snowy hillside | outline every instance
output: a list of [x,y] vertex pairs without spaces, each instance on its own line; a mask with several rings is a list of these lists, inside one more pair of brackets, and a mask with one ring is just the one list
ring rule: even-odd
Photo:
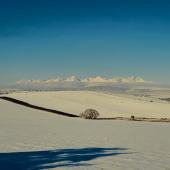
[[39,106],[64,112],[78,115],[86,109],[91,108],[96,109],[100,113],[100,117],[129,117],[133,115],[137,117],[160,118],[170,118],[170,104],[154,99],[154,101],[150,103],[151,98],[140,98],[141,100],[136,99],[132,98],[128,98],[128,95],[120,96],[116,96],[112,94],[104,94],[92,92],[80,91],[59,91],[55,92],[51,92],[29,93],[19,93],[3,95],[27,102],[28,103]]
[[151,83],[151,81],[146,81],[144,80],[140,77],[135,77],[133,76],[126,79],[124,78],[119,77],[111,79],[102,78],[99,76],[95,78],[92,78],[80,79],[75,76],[73,76],[69,78],[60,77],[56,79],[52,79],[48,80],[45,81],[40,79],[36,80],[32,79],[34,80],[28,80],[24,79],[17,82],[16,83],[42,83],[49,82],[47,83],[52,82],[64,82],[62,81],[71,82],[115,82],[115,83],[117,82],[122,83],[120,82],[125,83],[136,83],[134,82],[138,83],[140,82]]
[[[129,121],[99,120],[86,120],[78,118],[70,118],[32,109],[6,101],[0,100],[0,159],[0,169],[7,170],[15,169],[18,170],[24,170],[33,169],[37,170],[41,169],[74,170],[137,170],[168,170],[170,167],[170,147],[169,143],[170,139],[170,123],[164,123],[137,122]],[[82,103],[89,103],[84,107],[90,107],[90,103],[96,104],[92,106],[100,110],[100,113],[105,114],[108,110],[118,114],[123,113],[126,115],[134,114],[138,109],[145,114],[156,114],[164,115],[167,108],[168,104],[157,103],[157,107],[151,103],[144,103],[140,105],[140,101],[129,101],[130,103],[126,105],[126,102],[120,104],[120,99],[117,97],[113,98],[110,96],[102,94],[96,95],[89,93],[80,92],[76,94],[75,92],[63,93],[52,92],[50,93],[25,93],[6,95],[37,104],[61,109],[65,108],[69,111],[84,110]],[[114,106],[106,109],[108,101],[113,102],[108,104]],[[148,112],[144,113],[146,110],[145,104],[148,108]],[[156,109],[160,109],[159,112],[155,113]],[[123,109],[124,103],[127,108]]]

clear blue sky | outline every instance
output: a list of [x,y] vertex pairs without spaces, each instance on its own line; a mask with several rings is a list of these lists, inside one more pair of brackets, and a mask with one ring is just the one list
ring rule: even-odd
[[60,76],[67,77],[74,75],[80,78],[93,77],[100,76],[104,78],[139,76],[147,80],[157,82],[165,82],[170,83],[170,0],[75,0],[0,0],[0,83],[11,83],[23,79],[47,79],[56,78]]

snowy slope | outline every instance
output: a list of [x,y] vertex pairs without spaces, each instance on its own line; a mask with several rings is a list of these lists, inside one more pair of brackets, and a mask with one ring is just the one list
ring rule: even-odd
[[3,169],[25,170],[32,169],[53,169],[62,170],[66,169],[75,170],[110,170],[114,169],[119,170],[130,170],[134,169],[143,170],[168,170],[170,167],[170,144],[169,146],[170,137],[169,133],[170,129],[170,124],[166,123],[158,123],[140,122],[104,120],[100,121],[92,120],[85,120],[77,118],[69,118],[28,108],[5,101],[0,100],[0,151],[0,168]]
[[129,117],[133,115],[137,117],[143,117],[166,118],[170,118],[170,104],[165,103],[163,102],[159,103],[155,102],[148,102],[141,100],[137,100],[126,98],[124,98],[129,96],[127,96],[119,97],[114,95],[106,94],[102,94],[93,92],[81,91],[59,91],[55,92],[51,92],[29,93],[21,93],[7,94],[6,96],[18,99],[29,103],[35,105],[47,108],[61,111],[73,114],[79,115],[79,113],[84,112],[86,109],[91,108],[95,109],[100,113],[100,117]]

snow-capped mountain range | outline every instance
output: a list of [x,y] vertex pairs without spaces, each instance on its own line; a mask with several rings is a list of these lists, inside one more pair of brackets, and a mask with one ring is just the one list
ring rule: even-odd
[[117,83],[115,82],[122,83],[143,83],[141,82],[148,83],[153,83],[150,81],[146,81],[144,80],[140,77],[136,77],[132,76],[126,79],[124,78],[119,77],[111,79],[102,78],[98,76],[99,77],[93,78],[80,79],[75,76],[73,76],[69,78],[60,77],[56,79],[44,80],[39,79],[35,80],[34,79],[30,80],[28,80],[24,79],[17,82],[16,82],[17,84],[22,83],[42,83],[59,82],[110,82]]

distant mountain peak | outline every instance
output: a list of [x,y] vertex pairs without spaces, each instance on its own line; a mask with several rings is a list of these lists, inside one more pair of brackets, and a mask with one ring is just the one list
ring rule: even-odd
[[72,82],[76,81],[74,82],[80,82],[82,80],[80,79],[75,76],[71,76],[71,77],[66,79],[65,81],[74,81]]
[[40,79],[34,80],[36,79],[28,80],[24,79],[17,82],[16,82],[17,84],[22,83],[43,83],[48,82],[46,83],[53,82],[61,82],[65,81],[70,82],[105,82],[122,83],[152,83],[151,81],[147,81],[143,79],[140,77],[136,77],[132,76],[127,78],[118,77],[110,79],[103,78],[99,76],[95,77],[97,78],[92,78],[88,77],[84,79],[80,79],[75,76],[71,76],[70,78],[60,77],[59,77],[56,79],[52,79],[45,81]]
[[43,83],[44,81],[40,79],[35,80],[35,79],[30,80],[22,79],[24,80],[19,80],[21,81],[16,82],[17,84],[22,83]]

